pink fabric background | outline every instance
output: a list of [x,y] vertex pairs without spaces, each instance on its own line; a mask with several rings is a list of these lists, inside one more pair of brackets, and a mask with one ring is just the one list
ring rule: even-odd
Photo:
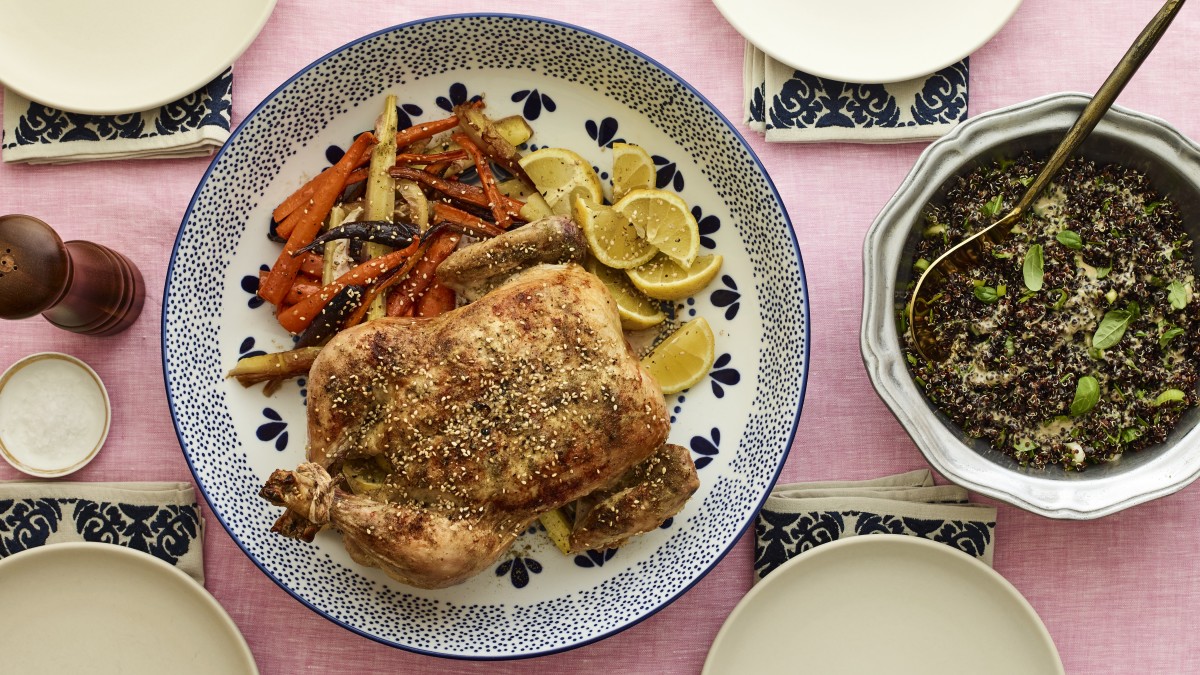
[[[273,16],[235,68],[234,123],[299,68],[360,35],[406,21],[449,12],[498,11],[542,15],[588,27],[631,45],[676,71],[736,122],[771,173],[795,223],[810,287],[813,334],[809,391],[783,480],[858,479],[924,466],[920,453],[877,397],[863,369],[858,346],[863,234],[924,146],[768,145],[741,125],[742,40],[707,0],[608,1],[601,3],[488,2],[463,0],[451,4],[349,0],[279,0]],[[1193,633],[1200,616],[1200,489],[1194,486],[1168,497],[1092,522],[1053,522],[1001,504],[998,519],[995,567],[1023,593],[1049,627],[1069,673],[1200,672],[1200,653]],[[105,451],[75,478],[82,480],[192,480],[172,430],[160,369],[159,320],[164,275],[179,222],[207,160],[109,162],[67,167],[0,166],[0,212],[34,214],[55,225],[65,239],[84,238],[111,245],[137,261],[148,283],[145,313],[129,332],[107,339],[79,337],[53,328],[40,319],[0,323],[0,369],[31,352],[58,349],[89,361],[109,386],[114,408],[114,424]],[[748,536],[694,589],[652,618],[612,638],[567,653],[512,663],[467,663],[411,654],[353,635],[303,607],[263,576],[211,517],[206,538],[206,584],[243,631],[263,673],[332,672],[697,672],[721,623],[751,584],[751,542]],[[1026,1],[1009,25],[971,58],[971,115],[1059,90],[1094,91],[1160,3],[1155,0]],[[1118,103],[1167,119],[1189,137],[1200,138],[1200,6],[1186,8]],[[0,478],[20,477],[4,464]]]

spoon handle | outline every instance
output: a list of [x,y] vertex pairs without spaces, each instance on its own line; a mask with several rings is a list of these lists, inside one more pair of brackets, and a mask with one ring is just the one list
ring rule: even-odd
[[[1093,130],[1163,35],[1184,3],[1184,0],[1168,0],[1144,29],[1081,113],[1077,120],[1013,209],[1014,214],[1022,214],[1047,185],[1066,161]],[[1019,218],[1011,218],[1010,225],[1015,224]]]

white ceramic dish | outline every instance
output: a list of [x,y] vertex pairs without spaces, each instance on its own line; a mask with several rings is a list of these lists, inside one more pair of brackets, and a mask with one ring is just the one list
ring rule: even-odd
[[886,0],[861,0],[857,2],[830,2],[822,0],[712,0],[728,22],[749,41],[776,60],[816,76],[852,83],[889,83],[923,77],[964,58],[988,41],[1004,26],[1018,8],[1022,0],[988,0],[984,2],[962,2],[958,0],[938,0],[917,3]]
[[225,70],[252,43],[273,10],[275,0],[208,0],[202,4],[148,0],[58,0],[37,3],[26,0],[0,0],[0,82],[31,100],[66,111],[91,114],[119,114],[142,111],[172,102],[201,88]]
[[69,355],[55,352],[41,352],[25,357],[11,365],[0,377],[0,454],[10,465],[28,475],[43,478],[62,477],[83,468],[98,454],[107,437],[111,421],[111,405],[103,382],[93,369],[81,360]]
[[1061,675],[1064,671],[1054,643],[1035,611],[1013,586],[989,566],[945,544],[907,535],[874,534],[847,538],[813,548],[780,566],[752,589],[733,610],[712,644],[703,672],[707,675],[755,672],[888,673],[895,675],[984,674]]
[[137,675],[169,672],[175,675],[198,674],[252,675],[258,673],[254,658],[236,626],[213,597],[185,573],[151,555],[121,546],[96,543],[61,543],[32,548],[0,561],[0,641],[4,671],[28,675],[74,673]]
[[[296,598],[337,623],[382,643],[426,653],[476,659],[511,658],[556,652],[600,639],[648,617],[692,586],[730,549],[752,520],[788,453],[803,397],[808,361],[807,295],[799,252],[786,212],[764,169],[732,126],[700,95],[666,69],[623,45],[580,28],[529,17],[487,15],[436,18],[384,30],[345,46],[302,71],[265,100],[233,135],[203,178],[181,227],[165,286],[163,356],[168,395],[184,453],[214,513],[257,565]],[[446,117],[453,104],[486,92],[488,109],[497,116],[524,114],[535,130],[532,146],[568,146],[593,162],[607,183],[613,141],[638,142],[656,157],[658,185],[680,193],[699,216],[703,252],[718,250],[726,256],[723,271],[707,290],[675,308],[680,320],[705,315],[716,334],[716,365],[708,377],[686,393],[669,397],[673,441],[695,451],[701,488],[674,520],[619,550],[565,557],[533,526],[495,566],[458,587],[435,591],[416,590],[352,562],[334,533],[323,533],[310,545],[269,532],[280,511],[257,496],[273,469],[295,467],[305,455],[304,380],[289,383],[272,397],[224,380],[224,373],[244,354],[285,349],[293,344],[255,294],[260,266],[277,258],[279,246],[265,238],[271,209],[340,152],[355,134],[371,126],[389,91],[398,94],[402,124]]]

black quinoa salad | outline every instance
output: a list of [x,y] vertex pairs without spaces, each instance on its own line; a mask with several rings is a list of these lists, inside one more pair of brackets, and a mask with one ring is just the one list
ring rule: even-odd
[[[1121,166],[1102,166],[1077,158],[1068,162],[1003,244],[989,247],[976,269],[953,273],[933,310],[932,324],[953,351],[944,363],[928,363],[914,347],[901,309],[900,327],[911,372],[924,393],[970,436],[985,439],[1024,466],[1039,468],[1057,464],[1068,470],[1079,470],[1161,442],[1195,402],[1200,344],[1200,298],[1194,297],[1193,244],[1184,231],[1177,206],[1154,193],[1145,176]],[[943,204],[927,209],[907,296],[924,269],[945,250],[1004,215],[1016,203],[1043,163],[1025,155],[982,167],[956,180]]]

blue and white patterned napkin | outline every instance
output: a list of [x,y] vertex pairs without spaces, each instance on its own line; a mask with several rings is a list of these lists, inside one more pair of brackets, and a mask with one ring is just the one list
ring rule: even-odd
[[763,133],[768,142],[828,142],[895,143],[929,141],[942,136],[966,118],[968,98],[968,63],[966,59],[923,78],[890,84],[853,84],[818,77],[796,70],[769,57],[748,41],[745,47],[743,75],[745,104],[744,116],[751,129]]
[[99,483],[17,480],[0,482],[0,559],[38,546],[67,542],[97,542],[121,545],[148,553],[177,567],[200,583],[204,583],[203,560],[203,520],[192,486],[187,483],[160,482],[138,483]]
[[847,537],[879,533],[917,536],[947,544],[991,565],[993,556],[996,508],[981,504],[969,503],[967,490],[956,485],[934,485],[931,471],[925,469],[873,480],[824,482],[777,485],[763,505],[755,524],[755,582],[791,558],[819,545]]
[[27,99],[11,90],[5,91],[3,138],[0,142],[0,154],[5,162],[45,163],[62,164],[104,160],[209,156],[229,138],[231,121],[232,69],[228,70],[199,90],[176,101],[148,111],[118,115],[91,115],[58,110]]

